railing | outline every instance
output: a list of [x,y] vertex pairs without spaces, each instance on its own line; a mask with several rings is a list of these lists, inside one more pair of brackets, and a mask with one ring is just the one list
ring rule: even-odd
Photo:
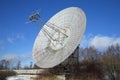
[[28,74],[35,75],[39,74],[43,73],[41,72],[45,70],[41,69],[32,69],[30,70],[12,70],[14,71],[18,74]]

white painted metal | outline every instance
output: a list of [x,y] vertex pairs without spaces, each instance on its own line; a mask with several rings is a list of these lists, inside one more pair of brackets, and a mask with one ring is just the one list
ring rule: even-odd
[[31,69],[27,70],[12,70],[18,74],[40,74],[45,70],[43,69]]
[[31,79],[29,78],[31,77],[25,77],[21,76],[23,77],[17,76],[9,76],[11,77],[7,77],[6,80],[33,80]]
[[36,64],[38,66],[42,68],[50,68],[55,66],[61,63],[62,62],[71,55],[77,46],[78,46],[79,42],[81,39],[85,30],[86,24],[86,17],[84,13],[80,8],[76,7],[70,7],[61,11],[56,14],[44,25],[42,29],[39,33],[35,41],[33,48],[33,57]]

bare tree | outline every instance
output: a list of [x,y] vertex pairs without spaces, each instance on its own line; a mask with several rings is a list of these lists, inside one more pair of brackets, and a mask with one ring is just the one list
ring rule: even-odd
[[32,64],[34,63],[30,62],[30,69],[32,69]]
[[0,68],[3,69],[10,69],[10,62],[7,60],[4,59],[0,61]]
[[21,65],[21,61],[18,61],[17,66],[16,64],[16,69],[20,69]]
[[36,69],[40,69],[35,63],[33,68]]
[[117,78],[118,72],[118,68],[120,64],[119,62],[120,60],[120,46],[118,45],[111,45],[113,46],[109,46],[107,50],[104,52],[103,57],[103,61],[104,65],[106,68],[106,73],[109,77],[109,80],[116,80]]

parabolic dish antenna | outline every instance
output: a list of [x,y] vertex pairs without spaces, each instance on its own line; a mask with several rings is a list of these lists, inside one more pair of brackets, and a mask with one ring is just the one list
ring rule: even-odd
[[56,14],[50,19],[46,22],[41,30],[38,35],[35,41],[33,48],[33,57],[36,64],[38,66],[41,68],[51,68],[61,63],[62,62],[72,54],[77,46],[78,46],[79,42],[81,39],[85,30],[86,24],[86,17],[84,13],[80,8],[76,7],[70,7],[63,10],[62,10]]

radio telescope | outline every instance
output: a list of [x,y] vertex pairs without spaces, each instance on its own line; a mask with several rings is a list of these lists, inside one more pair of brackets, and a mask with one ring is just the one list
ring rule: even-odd
[[[62,62],[72,54],[78,45],[82,37],[85,30],[86,24],[86,17],[84,13],[80,8],[76,7],[70,7],[65,9],[64,9],[59,12],[56,14],[45,23],[41,30],[38,34],[34,43],[33,50],[33,58],[37,66],[39,66],[41,68],[51,68],[61,63]],[[30,20],[36,22],[36,20],[38,20],[40,16],[39,17],[38,13],[37,13],[31,16],[30,15]]]

